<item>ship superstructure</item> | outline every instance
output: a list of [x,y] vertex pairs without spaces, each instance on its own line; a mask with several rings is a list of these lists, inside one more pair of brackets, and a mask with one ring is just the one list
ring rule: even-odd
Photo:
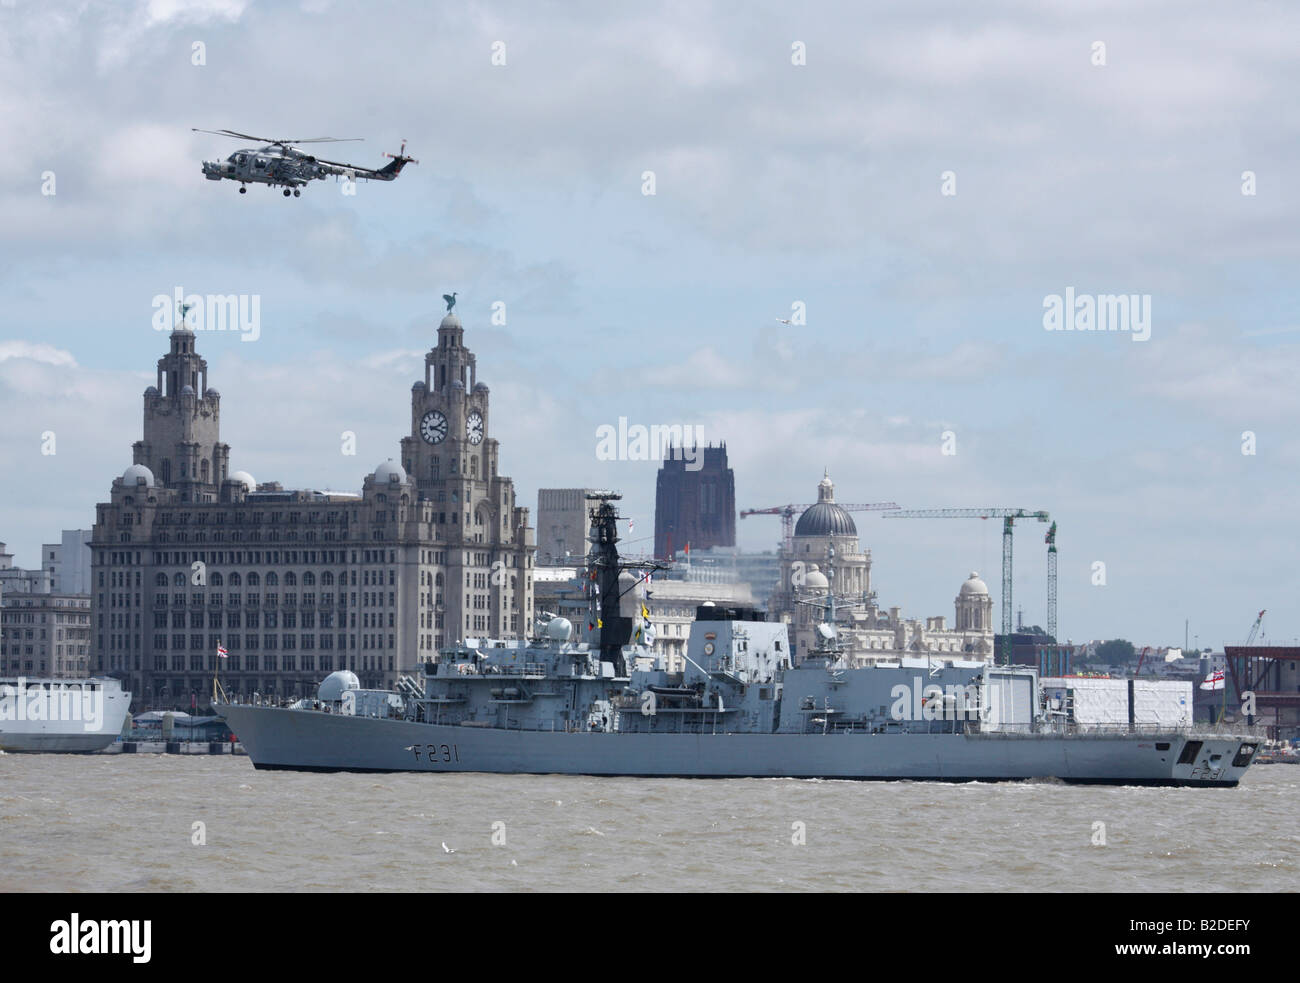
[[573,625],[564,618],[542,617],[532,642],[471,639],[443,649],[390,690],[362,689],[349,671],[330,674],[315,699],[284,707],[227,703],[218,706],[258,767],[313,770],[434,771],[695,777],[781,777],[949,780],[1017,780],[1043,778],[1117,784],[1234,786],[1251,762],[1259,741],[1243,733],[1195,733],[1184,724],[1085,726],[1049,714],[1036,669],[993,665],[983,659],[907,658],[851,669],[839,644],[832,590],[826,594],[817,647],[796,665],[791,658],[788,628],[751,609],[700,606],[691,628],[683,671],[669,673],[644,646],[630,644],[634,620],[625,603],[637,581],[617,558],[616,512],[608,495],[592,508],[593,641],[574,641]]

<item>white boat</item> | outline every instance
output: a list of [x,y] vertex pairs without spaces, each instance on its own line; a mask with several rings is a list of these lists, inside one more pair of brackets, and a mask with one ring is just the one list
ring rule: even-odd
[[98,751],[112,744],[121,733],[132,695],[123,690],[119,681],[111,678],[63,679],[16,677],[0,677],[0,751],[82,753]]

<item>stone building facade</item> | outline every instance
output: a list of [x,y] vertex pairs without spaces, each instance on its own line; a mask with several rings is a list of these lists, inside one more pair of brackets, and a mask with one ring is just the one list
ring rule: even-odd
[[458,316],[448,314],[439,326],[437,344],[426,356],[424,378],[412,386],[410,430],[400,443],[400,463],[389,458],[365,477],[360,495],[284,489],[278,482],[257,483],[246,471],[228,472],[230,448],[219,439],[220,394],[208,386],[206,362],[195,352],[195,334],[182,326],[170,336],[170,348],[144,398],[144,439],[134,444],[134,461],[112,485],[109,501],[98,505],[92,541],[92,586],[95,670],[122,674],[138,708],[186,707],[209,697],[218,644],[228,652],[220,661],[221,684],[233,695],[307,696],[328,671],[350,669],[366,687],[387,687],[442,646],[475,636],[523,638],[531,625],[533,545],[528,510],[516,505],[513,482],[498,473],[498,444],[489,426],[489,388],[476,379],[476,362]]
[[945,655],[950,658],[993,660],[992,601],[985,583],[974,573],[962,584],[954,604],[955,624],[949,627],[946,616],[905,619],[900,607],[881,608],[871,582],[872,553],[860,547],[856,525],[850,513],[835,503],[834,487],[827,473],[818,485],[818,501],[802,514],[796,524],[790,549],[782,551],[781,578],[769,601],[769,618],[788,622],[795,659],[800,661],[816,644],[816,626],[826,618],[823,605],[828,594],[834,594],[839,639],[852,663],[859,666],[906,656]]

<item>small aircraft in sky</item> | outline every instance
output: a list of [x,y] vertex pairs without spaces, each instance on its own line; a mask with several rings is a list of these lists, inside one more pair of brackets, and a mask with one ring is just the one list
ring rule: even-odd
[[238,182],[240,194],[247,193],[247,184],[258,183],[284,188],[283,196],[300,196],[302,187],[312,180],[322,180],[331,176],[341,176],[353,181],[360,179],[389,181],[396,180],[405,164],[419,162],[405,154],[406,140],[402,141],[399,154],[384,153],[393,161],[382,168],[374,169],[320,158],[297,148],[296,144],[339,142],[359,142],[361,138],[341,138],[323,137],[303,139],[275,139],[258,137],[229,130],[207,130],[192,128],[193,132],[209,133],[264,143],[261,147],[236,150],[224,161],[202,161],[202,171],[207,180],[216,181],[226,179]]

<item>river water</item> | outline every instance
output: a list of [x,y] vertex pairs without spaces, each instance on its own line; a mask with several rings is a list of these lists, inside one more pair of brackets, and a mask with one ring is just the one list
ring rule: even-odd
[[427,774],[361,775],[256,771],[245,756],[0,755],[0,890],[9,891],[920,891],[1296,891],[1300,880],[1300,766],[1255,766],[1236,790],[1074,786],[1053,782],[964,784],[763,779],[694,780]]

